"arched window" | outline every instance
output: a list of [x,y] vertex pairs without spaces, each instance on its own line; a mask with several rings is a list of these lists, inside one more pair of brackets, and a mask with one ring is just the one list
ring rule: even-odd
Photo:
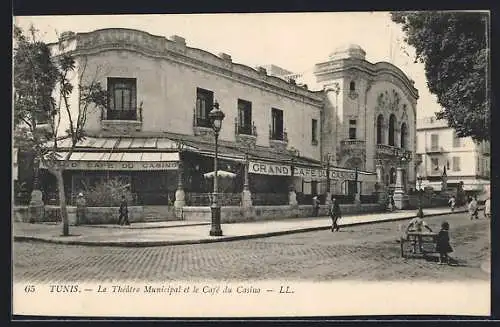
[[391,114],[390,118],[389,119],[389,144],[390,146],[394,146],[395,144],[395,132],[396,118],[394,114]]
[[383,133],[384,123],[384,119],[382,114],[380,114],[377,118],[377,124],[376,128],[377,132],[377,144],[383,144]]
[[407,147],[407,128],[406,123],[403,123],[401,126],[401,137],[400,142],[401,140],[400,146],[401,148],[406,149]]
[[390,170],[390,179],[389,183],[391,184],[395,184],[396,182],[396,170],[393,166]]
[[350,91],[355,91],[355,83],[356,82],[352,81],[350,83]]

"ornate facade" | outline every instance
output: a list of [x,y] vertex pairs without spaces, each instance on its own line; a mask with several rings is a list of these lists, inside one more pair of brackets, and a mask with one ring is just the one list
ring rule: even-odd
[[[323,158],[331,158],[334,164],[344,167],[376,171],[381,184],[389,189],[404,188],[415,181],[414,162],[416,123],[416,106],[418,94],[413,81],[394,65],[385,62],[371,63],[365,60],[365,51],[357,45],[350,45],[338,49],[331,54],[328,61],[316,65],[314,75],[326,94],[322,120],[323,127],[322,138],[323,143],[322,154]],[[398,171],[402,180],[397,179]]]

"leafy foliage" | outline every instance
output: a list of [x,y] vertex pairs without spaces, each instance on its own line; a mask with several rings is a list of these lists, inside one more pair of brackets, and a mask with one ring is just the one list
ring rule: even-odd
[[120,205],[122,195],[124,195],[128,201],[129,204],[132,203],[133,197],[131,193],[128,185],[122,180],[118,178],[111,178],[103,181],[88,189],[85,192],[87,206],[95,207],[99,207],[118,206]]
[[[36,38],[36,29],[32,26],[29,30],[30,34],[26,36],[21,28],[14,26],[14,33],[14,139],[15,145],[25,151],[32,152],[37,160],[41,161],[57,179],[63,224],[63,235],[69,235],[69,224],[67,214],[62,171],[79,141],[85,138],[85,127],[88,112],[93,108],[101,110],[107,105],[107,93],[98,81],[99,66],[93,79],[87,82],[87,59],[82,56],[78,56],[78,67],[73,53],[65,48],[65,40],[74,36],[72,32],[61,33],[58,44],[48,45]],[[69,139],[71,144],[63,150],[67,153],[64,157],[59,156],[60,149],[58,145],[61,139]],[[78,91],[76,104],[72,102],[74,90]]]
[[415,48],[416,54],[416,60],[425,64],[425,72],[429,91],[436,95],[439,103],[443,109],[435,115],[439,119],[446,119],[449,126],[455,129],[458,136],[463,137],[471,136],[475,141],[490,140],[489,65],[489,54],[488,37],[489,17],[486,13],[474,12],[435,12],[424,11],[420,12],[391,12],[392,21],[402,25],[402,29],[405,34],[405,42]]

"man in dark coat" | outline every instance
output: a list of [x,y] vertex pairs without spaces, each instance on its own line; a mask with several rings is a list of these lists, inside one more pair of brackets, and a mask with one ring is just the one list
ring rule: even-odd
[[118,224],[121,225],[130,225],[128,218],[128,205],[125,196],[122,196],[122,199],[120,205],[119,211],[119,215]]
[[341,218],[341,212],[339,204],[335,197],[331,196],[331,202],[329,210],[329,214],[332,220],[332,225],[331,230],[332,232],[337,231],[339,231],[339,227],[337,223],[338,219]]

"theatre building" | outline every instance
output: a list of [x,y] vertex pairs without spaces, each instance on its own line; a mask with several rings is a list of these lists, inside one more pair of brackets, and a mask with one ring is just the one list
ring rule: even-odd
[[[338,130],[324,130],[325,119],[333,119],[324,110],[331,110],[331,95],[323,90],[313,91],[270,75],[261,67],[256,69],[233,62],[228,54],[215,55],[199,49],[188,47],[184,39],[177,36],[166,38],[131,29],[104,29],[91,32],[68,35],[65,50],[73,52],[80,67],[85,66],[85,73],[94,76],[97,70],[98,80],[109,90],[109,106],[104,110],[89,110],[86,124],[86,138],[78,144],[64,171],[65,190],[69,201],[73,201],[76,194],[104,179],[115,177],[125,180],[134,196],[134,204],[145,206],[170,206],[188,212],[189,208],[209,206],[213,180],[204,175],[214,170],[214,135],[208,116],[216,101],[225,115],[219,137],[219,168],[232,177],[221,177],[219,185],[223,207],[287,206],[310,205],[312,196],[317,194],[325,204],[328,190],[346,204],[356,198],[362,202],[372,201],[376,178],[373,151],[367,149],[361,165],[354,164],[335,153],[335,137],[344,142],[344,129],[349,130],[344,122],[352,119],[346,116],[337,124]],[[366,127],[360,137],[368,143],[375,139],[375,132],[372,127]],[[47,194],[52,194],[53,177],[45,172],[43,185]],[[63,141],[58,145],[62,153],[68,150],[69,143]],[[362,108],[354,105],[346,98],[343,108]],[[359,82],[355,91],[367,86],[365,82]],[[344,144],[349,145],[360,138],[356,137]],[[366,122],[374,119],[371,112],[366,118]],[[398,117],[406,117],[401,110]],[[407,115],[413,115],[409,107]]]

